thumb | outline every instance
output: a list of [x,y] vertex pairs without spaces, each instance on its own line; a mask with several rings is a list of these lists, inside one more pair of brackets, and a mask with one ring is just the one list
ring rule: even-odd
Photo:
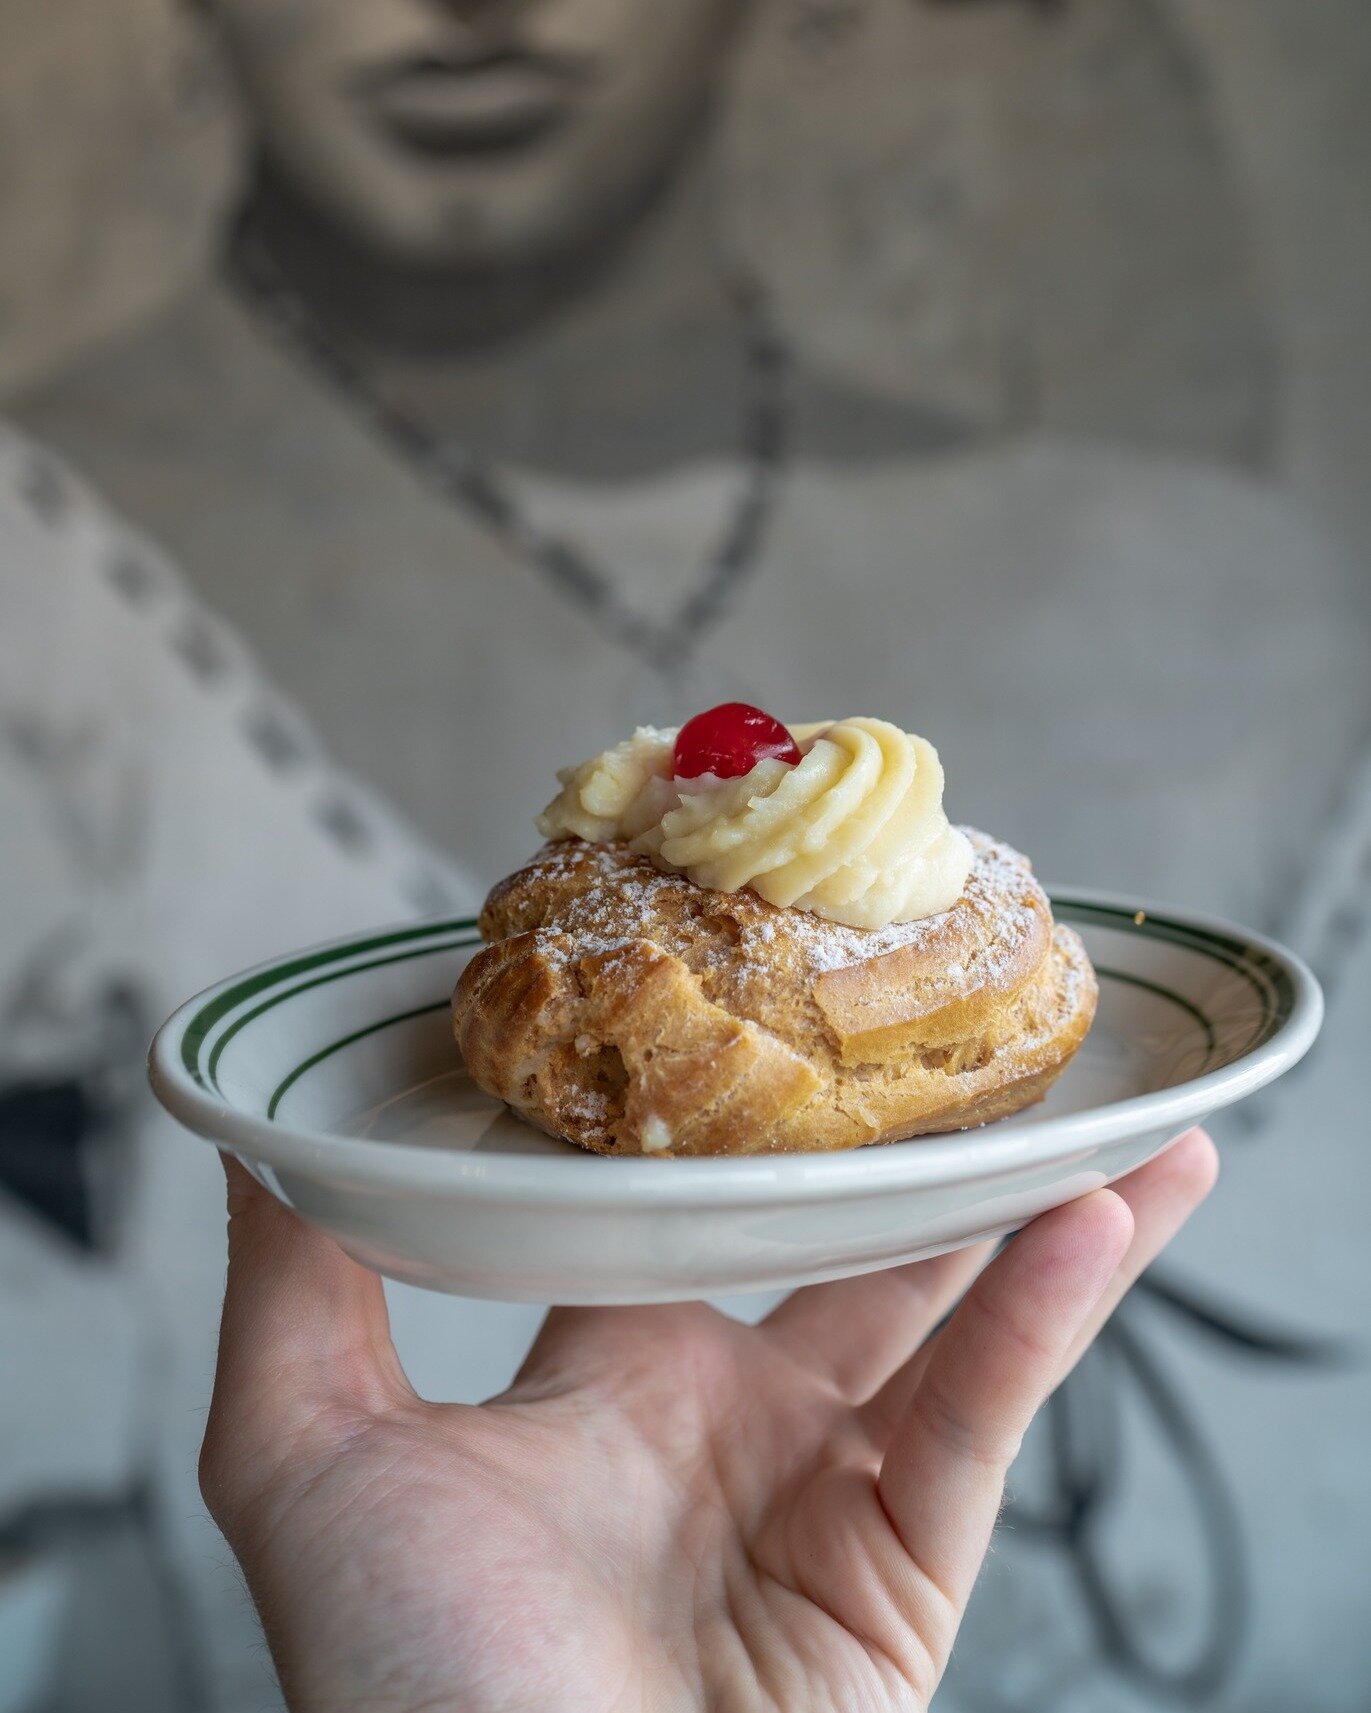
[[306,1225],[262,1187],[234,1157],[223,1155],[228,1197],[228,1270],[214,1389],[201,1464],[202,1486],[211,1505],[237,1485],[233,1474],[258,1475],[280,1465],[308,1428],[337,1428],[412,1396],[392,1344],[381,1278],[348,1257],[330,1237]]

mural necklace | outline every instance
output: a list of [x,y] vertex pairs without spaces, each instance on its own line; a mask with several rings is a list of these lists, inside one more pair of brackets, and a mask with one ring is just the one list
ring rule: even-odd
[[240,231],[225,260],[230,280],[280,343],[307,361],[368,424],[374,435],[421,475],[430,487],[538,571],[548,583],[590,617],[602,633],[664,670],[681,664],[724,616],[728,605],[759,564],[777,504],[780,481],[790,448],[792,353],[761,282],[738,268],[722,282],[743,335],[748,390],[739,437],[743,469],[715,545],[704,557],[694,584],[666,620],[651,620],[624,598],[611,572],[580,544],[534,521],[494,463],[385,396],[369,379],[361,362],[286,279],[264,243],[248,229]]

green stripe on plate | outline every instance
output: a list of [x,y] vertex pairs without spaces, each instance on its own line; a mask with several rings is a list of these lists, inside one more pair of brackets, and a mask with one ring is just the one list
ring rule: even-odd
[[374,950],[458,932],[477,933],[476,918],[464,917],[408,927],[296,957],[267,967],[226,990],[204,1006],[187,1024],[181,1046],[182,1066],[201,1086],[205,1085],[197,1064],[205,1039],[216,1024],[239,1005],[281,983]]
[[[273,1121],[282,1098],[299,1079],[322,1062],[359,1041],[390,1027],[447,1009],[451,1001],[445,998],[382,1019],[346,1035],[316,1051],[296,1066],[282,1079],[269,1098],[266,1117]],[[1210,1019],[1187,998],[1157,983],[1123,972],[1101,967],[1096,972],[1101,978],[1113,980],[1148,991],[1185,1011],[1204,1031],[1208,1055],[1212,1055],[1216,1046],[1216,1035]]]
[[1147,913],[1138,921],[1138,914],[1121,907],[1099,905],[1089,901],[1053,897],[1053,906],[1059,919],[1069,922],[1102,924],[1211,957],[1243,977],[1256,994],[1262,1011],[1263,1040],[1291,1013],[1295,1000],[1294,983],[1285,968],[1257,947],[1227,935]]
[[268,1103],[267,1120],[274,1119],[280,1101],[298,1079],[319,1063],[351,1045],[392,1026],[447,1009],[451,1001],[444,999],[383,1019],[357,1030],[319,1050],[294,1068],[275,1089]]
[[217,1077],[218,1064],[225,1048],[241,1029],[282,1003],[304,992],[362,972],[480,943],[479,936],[465,935],[448,942],[432,945],[359,964],[350,964],[273,994],[259,1005],[235,1018],[217,1038],[205,1069],[205,1082],[220,1093]]
[[215,1025],[242,1003],[294,977],[394,945],[461,932],[477,933],[477,922],[472,916],[403,928],[380,935],[288,959],[283,963],[272,965],[235,984],[202,1007],[188,1022],[180,1044],[183,1069],[204,1088],[206,1081],[199,1068],[199,1058],[206,1038]]
[[1207,1053],[1211,1057],[1217,1046],[1217,1038],[1212,1022],[1201,1009],[1184,996],[1160,984],[1132,974],[1096,965],[1096,973],[1100,978],[1113,980],[1153,994],[1172,1003],[1183,1010],[1199,1025],[1205,1036]]
[[[295,995],[362,970],[369,970],[450,949],[457,950],[478,942],[476,919],[464,917],[407,928],[288,960],[245,979],[207,1003],[188,1023],[180,1046],[183,1065],[196,1082],[218,1092],[217,1068],[225,1046],[243,1027]],[[1294,989],[1286,970],[1259,949],[1233,937],[1149,913],[1140,920],[1124,907],[1102,905],[1086,900],[1053,897],[1054,908],[1061,920],[1103,924],[1208,956],[1243,977],[1253,989],[1262,1008],[1258,1036],[1264,1040],[1293,1007]],[[1154,991],[1191,1012],[1214,1048],[1212,1023],[1178,993],[1118,971],[1103,972],[1115,979]],[[263,1002],[233,1021],[215,1044],[203,1072],[199,1061],[209,1034],[235,1008],[263,994]],[[351,961],[368,952],[410,945],[417,940],[432,941],[443,935],[454,936],[447,945],[429,944],[359,964]],[[303,974],[311,978],[291,987],[283,986]],[[385,1028],[394,1018],[373,1026]],[[339,1042],[322,1054],[338,1050]],[[1247,1050],[1260,1043],[1256,1037]]]

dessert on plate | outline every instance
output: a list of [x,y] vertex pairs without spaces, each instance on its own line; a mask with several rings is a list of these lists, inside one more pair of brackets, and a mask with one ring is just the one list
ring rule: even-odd
[[931,744],[884,721],[862,718],[786,727],[760,710],[738,703],[707,711],[677,730],[648,728],[560,777],[562,790],[537,820],[546,843],[528,864],[494,887],[479,919],[486,945],[464,969],[454,995],[454,1028],[473,1081],[542,1129],[600,1154],[674,1156],[841,1149],[984,1124],[1038,1101],[1081,1044],[1094,1016],[1097,984],[1079,937],[1054,919],[1026,858],[981,833],[951,826],[943,807],[943,769]]

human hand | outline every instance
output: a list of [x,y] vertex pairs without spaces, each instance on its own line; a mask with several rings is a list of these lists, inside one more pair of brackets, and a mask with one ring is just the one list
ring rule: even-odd
[[1033,1414],[1083,1351],[1127,1288],[1209,1191],[1218,1167],[1213,1143],[1197,1130],[1131,1177],[1036,1219],[987,1265],[986,1247],[796,1292],[753,1329],[702,1305],[552,1311],[514,1385],[483,1407],[428,1404],[411,1391],[390,1339],[381,1281],[280,1205],[229,1161],[230,1265],[216,1383],[200,1470],[206,1500],[241,1562],[294,1713],[675,1713],[679,1710],[886,1713],[926,1709],[945,1666],[1000,1505],[1006,1473]]

